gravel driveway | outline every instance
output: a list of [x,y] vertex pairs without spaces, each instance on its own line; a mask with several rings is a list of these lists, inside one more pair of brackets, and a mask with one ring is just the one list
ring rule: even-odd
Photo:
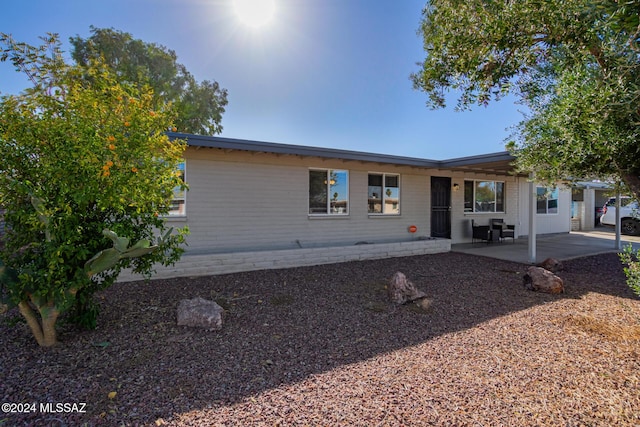
[[[25,414],[0,413],[0,426],[148,425],[153,426],[302,426],[377,426],[442,425],[475,426],[640,426],[640,300],[626,287],[621,265],[614,253],[568,261],[560,275],[565,281],[567,291],[559,296],[527,292],[522,285],[523,264],[455,253],[431,255],[216,276],[118,284],[100,295],[102,308],[97,331],[78,331],[63,325],[60,346],[50,350],[39,349],[14,309],[0,319],[0,396],[3,402],[36,404],[35,411]],[[218,301],[228,310],[223,331],[213,332],[177,327],[175,317],[178,300],[197,296]],[[432,305],[426,312],[413,305],[394,307],[386,302],[385,284],[395,271],[401,271],[431,298]],[[85,413],[69,413],[72,404],[55,413],[46,403],[86,403]]]

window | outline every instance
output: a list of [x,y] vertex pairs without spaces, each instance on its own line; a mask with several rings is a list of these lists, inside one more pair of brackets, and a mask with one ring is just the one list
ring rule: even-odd
[[544,187],[537,187],[536,191],[537,207],[537,214],[558,214],[558,198],[559,194],[557,188],[552,189]]
[[465,180],[464,185],[464,211],[468,212],[485,213],[504,212],[505,183],[500,181]]
[[396,174],[382,174],[370,173],[368,176],[368,213],[373,214],[400,215],[400,201],[399,184],[400,176]]
[[309,170],[309,214],[316,215],[348,215],[348,171],[344,170],[326,170]]
[[[174,195],[170,206],[168,216],[182,216],[186,215],[186,189],[180,186],[173,188]],[[185,167],[185,162],[179,163],[177,172],[180,176],[183,182],[186,182]]]

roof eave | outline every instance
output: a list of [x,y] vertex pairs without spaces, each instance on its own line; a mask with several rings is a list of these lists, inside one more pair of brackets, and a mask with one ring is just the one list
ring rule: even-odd
[[440,162],[433,160],[380,154],[346,150],[317,147],[283,144],[269,142],[235,139],[211,136],[205,136],[175,133],[167,133],[170,138],[186,139],[188,146],[260,152],[277,154],[340,159],[367,162],[393,164],[432,168],[439,167]]
[[236,150],[308,157],[315,157],[387,164],[426,168],[477,171],[482,171],[492,173],[508,173],[513,172],[512,164],[516,158],[506,151],[439,161],[435,160],[337,149],[285,144],[211,136],[177,133],[169,132],[168,137],[186,140],[189,146],[232,150]]

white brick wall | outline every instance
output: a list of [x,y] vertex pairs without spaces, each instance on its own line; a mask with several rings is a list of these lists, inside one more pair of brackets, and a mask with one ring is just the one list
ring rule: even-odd
[[[524,210],[522,189],[527,179],[491,174],[422,168],[361,161],[349,161],[308,156],[272,154],[256,152],[188,147],[186,154],[186,177],[190,188],[186,200],[186,217],[170,219],[169,225],[176,227],[188,225],[191,233],[187,238],[187,255],[207,255],[215,267],[218,260],[244,266],[254,263],[253,268],[276,268],[280,266],[292,266],[285,257],[260,261],[254,259],[266,251],[293,251],[288,254],[296,260],[302,250],[311,250],[314,258],[331,248],[329,252],[338,251],[328,262],[341,262],[369,252],[369,246],[353,245],[358,242],[385,244],[414,241],[419,237],[429,237],[431,213],[430,198],[431,176],[450,177],[452,184],[459,184],[460,189],[451,193],[451,243],[471,242],[470,225],[472,218],[481,224],[488,224],[491,218],[503,218],[507,223],[516,225],[516,237],[527,233],[523,215]],[[349,171],[349,214],[345,216],[308,216],[308,184],[310,168],[340,169]],[[505,213],[485,214],[464,212],[464,178],[505,181],[506,185]],[[370,216],[367,211],[368,176],[370,172],[400,174],[400,216]],[[564,221],[563,213],[547,220],[546,229],[569,230],[569,217]],[[237,253],[253,253],[254,261],[243,260]],[[415,225],[418,230],[414,235],[407,230],[410,225]],[[349,247],[348,254],[342,256],[342,247]],[[298,265],[307,265],[303,258]]]
[[[542,234],[567,233],[571,230],[571,190],[559,185],[558,214],[536,214],[536,234]],[[526,179],[522,178],[520,182],[520,215],[518,223],[520,224],[520,230],[519,234],[524,236],[528,235],[530,202],[529,191],[529,183]]]
[[[281,156],[271,154],[189,148],[186,154],[186,175],[190,189],[187,195],[186,218],[171,220],[169,225],[177,227],[188,225],[191,233],[187,238],[187,250],[193,253],[223,253],[255,250],[308,248],[324,246],[349,245],[362,241],[378,243],[396,241],[408,241],[419,236],[429,237],[430,233],[429,170],[374,163],[323,159],[313,157]],[[349,216],[314,217],[308,215],[308,174],[310,168],[344,169],[349,171]],[[367,212],[367,181],[369,172],[399,173],[401,177],[401,216],[370,216]],[[417,225],[418,231],[415,235],[408,232],[409,225]]]
[[[151,279],[162,279],[178,277],[187,277],[207,275],[216,275],[256,270],[284,268],[366,260],[449,252],[451,248],[451,241],[447,239],[430,239],[405,242],[316,248],[304,249],[292,249],[269,251],[239,252],[235,253],[200,255],[185,255],[174,267],[157,267],[158,273]],[[118,281],[122,282],[141,280],[140,276],[132,275],[128,271],[122,273]]]
[[[457,243],[472,242],[471,229],[471,221],[474,219],[477,224],[484,225],[489,225],[490,219],[495,218],[503,218],[507,224],[516,225],[516,239],[522,232],[521,227],[518,226],[519,196],[520,186],[516,177],[474,173],[465,175],[457,171],[452,177],[452,185],[456,183],[461,187],[458,191],[452,191],[452,242]],[[503,181],[506,189],[505,200],[505,213],[464,213],[464,179]]]

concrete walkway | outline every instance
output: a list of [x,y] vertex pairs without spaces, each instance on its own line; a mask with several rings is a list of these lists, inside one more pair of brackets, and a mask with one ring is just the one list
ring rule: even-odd
[[[612,229],[604,228],[599,228],[589,232],[574,232],[542,236],[538,236],[536,243],[536,263],[550,257],[562,260],[611,252],[618,252],[615,247],[615,234]],[[514,243],[509,239],[502,243],[491,243],[457,244],[451,245],[451,251],[490,257],[522,263],[529,264],[528,245],[528,238],[516,239]],[[635,250],[640,249],[640,237],[621,235],[622,248],[631,244]]]

